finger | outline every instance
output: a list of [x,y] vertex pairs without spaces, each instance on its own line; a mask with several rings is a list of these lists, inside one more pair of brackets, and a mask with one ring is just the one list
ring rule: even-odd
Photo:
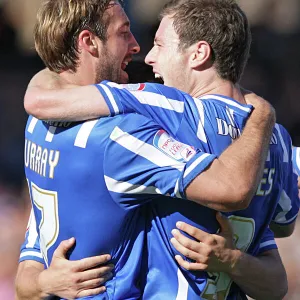
[[190,225],[184,222],[177,222],[176,225],[177,228],[185,232],[199,241],[204,242],[208,237],[209,239],[210,234],[200,229]]
[[222,233],[226,232],[228,233],[232,233],[232,228],[229,220],[226,216],[222,215],[219,211],[218,213],[217,211],[216,218],[219,223],[221,228],[220,232]]
[[174,238],[173,239],[172,237],[171,242],[175,249],[179,252],[184,256],[190,259],[194,260],[199,263],[206,263],[208,259],[208,258],[197,252],[191,250],[183,246]]
[[113,278],[113,274],[110,272],[101,277],[90,280],[85,281],[80,284],[80,289],[85,289],[83,290],[91,289],[99,287],[103,285],[109,280],[112,278]]
[[89,270],[85,271],[81,273],[81,277],[80,281],[82,282],[100,278],[105,276],[111,274],[114,268],[114,265],[110,265],[106,266],[103,266],[99,267]]
[[66,258],[67,254],[68,251],[74,246],[75,242],[75,238],[73,237],[67,240],[62,241],[54,252],[53,255],[55,257],[57,257]]
[[196,252],[201,252],[201,248],[205,247],[207,245],[203,245],[203,243],[191,239],[182,234],[179,230],[175,229],[171,232],[175,238],[180,244],[186,248]]
[[179,265],[185,269],[191,271],[203,271],[207,270],[207,266],[206,264],[198,263],[192,263],[185,260],[179,255],[176,255],[175,258]]
[[78,261],[77,262],[77,269],[78,271],[82,271],[90,269],[106,263],[111,260],[111,256],[108,254],[104,254],[106,255],[95,256],[82,259]]
[[177,222],[176,225],[177,228],[185,232],[199,241],[201,241],[209,234],[200,229],[188,224],[184,222]]
[[92,289],[87,289],[82,291],[77,294],[76,298],[80,298],[84,297],[95,296],[99,294],[103,294],[106,290],[106,288],[107,287],[103,286],[101,287],[100,287]]

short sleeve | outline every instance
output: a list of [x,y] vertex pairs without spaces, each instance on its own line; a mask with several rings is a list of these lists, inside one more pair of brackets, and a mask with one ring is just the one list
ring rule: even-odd
[[293,159],[291,139],[287,132],[282,126],[278,126],[278,130],[281,130],[282,136],[282,140],[284,143],[285,148],[286,156],[285,162],[283,162],[284,179],[283,186],[277,207],[273,216],[273,222],[282,226],[291,224],[295,221],[298,215],[300,205],[300,201],[298,193],[297,176],[294,171],[295,169],[293,165]]
[[33,260],[41,263],[45,265],[45,263],[42,254],[41,254],[39,241],[38,234],[36,228],[36,222],[33,210],[32,208],[31,211],[27,228],[25,236],[25,239],[21,247],[20,252],[19,262],[21,262],[27,260]]
[[257,255],[261,254],[264,252],[275,249],[278,249],[275,239],[274,234],[270,229],[269,226],[265,231],[260,243]]
[[127,209],[140,205],[152,199],[163,195],[178,198],[186,198],[185,194],[185,190],[190,183],[202,172],[207,168],[216,157],[213,155],[205,153],[190,146],[179,142],[173,138],[165,131],[152,121],[140,115],[135,114],[131,114],[120,124],[114,129],[110,136],[106,149],[104,161],[104,169],[106,185],[114,200]]

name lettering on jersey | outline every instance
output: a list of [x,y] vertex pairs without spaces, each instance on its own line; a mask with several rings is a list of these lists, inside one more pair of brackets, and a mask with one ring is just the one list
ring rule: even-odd
[[218,118],[216,118],[218,130],[218,134],[221,135],[225,136],[230,135],[231,138],[234,139],[238,138],[241,134],[240,129],[236,127],[231,124],[228,124],[225,120]]
[[272,169],[266,168],[264,170],[263,176],[258,187],[256,194],[258,196],[265,196],[269,195],[272,190],[273,186],[273,181],[275,173],[275,168],[270,168]]
[[60,152],[56,150],[51,150],[40,146],[25,138],[24,161],[25,167],[29,168],[41,176],[46,177],[53,179],[55,173],[55,169],[58,164],[60,156]]
[[69,127],[73,124],[72,122],[68,122],[54,121],[44,121],[51,126],[56,127],[68,128]]
[[171,157],[172,158],[177,160],[178,161],[188,161],[196,154],[196,150],[191,146],[181,143],[171,137],[167,132],[163,130],[159,130],[156,134],[153,141],[154,146],[164,153]]

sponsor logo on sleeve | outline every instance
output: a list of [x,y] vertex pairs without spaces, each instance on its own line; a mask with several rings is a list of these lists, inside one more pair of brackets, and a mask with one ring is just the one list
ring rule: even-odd
[[139,83],[137,84],[124,84],[123,87],[128,90],[131,91],[141,91],[145,89],[146,85],[145,83]]
[[189,146],[178,141],[171,137],[167,132],[163,130],[159,130],[156,134],[153,141],[154,146],[161,151],[170,157],[178,161],[183,162],[189,161],[196,153],[195,147]]

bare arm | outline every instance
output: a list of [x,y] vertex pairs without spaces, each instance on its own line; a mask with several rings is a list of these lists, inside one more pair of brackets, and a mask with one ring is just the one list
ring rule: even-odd
[[255,194],[264,169],[264,165],[267,155],[272,131],[275,121],[275,114],[273,108],[264,100],[256,96],[251,96],[251,100],[255,107],[245,127],[241,136],[220,155],[219,159],[214,160],[208,169],[197,177],[189,186],[186,190],[187,198],[220,211],[232,211],[246,208]]
[[[209,168],[194,180],[186,190],[186,194],[187,198],[200,204],[222,211],[232,211],[246,208],[249,204],[256,191],[258,184],[263,172],[263,168],[267,155],[270,139],[275,121],[275,114],[273,108],[265,101],[255,95],[250,95],[248,97],[255,108],[249,119],[241,137],[223,152],[220,157],[213,162]],[[25,96],[25,107],[28,112],[41,119],[62,120],[78,120],[87,119],[109,114],[109,110],[105,102],[104,98],[95,86],[85,86],[73,88],[71,92],[67,89],[56,90],[46,90],[40,93],[41,89],[36,86],[41,86],[40,77],[38,73],[37,77],[32,80]],[[55,83],[57,79],[50,73],[44,70],[44,81],[50,83],[51,87],[60,87],[61,82],[56,85]],[[73,107],[70,111],[66,108]]]
[[[224,216],[216,215],[221,227],[221,234],[210,234],[185,223],[180,223],[178,227],[183,231],[198,240],[197,241],[189,239],[177,230],[172,231],[174,237],[171,241],[175,248],[186,257],[195,260],[193,264],[185,260],[180,255],[176,256],[176,259],[181,266],[186,269],[191,270],[226,273],[246,294],[258,300],[281,300],[287,292],[287,276],[277,249],[267,251],[256,257],[246,254],[235,248],[233,241],[233,233],[229,221]],[[221,281],[226,283],[226,280]]]
[[68,251],[75,243],[75,238],[67,241],[63,241],[55,251],[53,257],[50,267],[45,270],[43,264],[35,261],[24,261],[19,264],[15,283],[16,289],[16,300],[42,300],[54,295],[67,299],[76,299],[76,298],[96,295],[102,293],[106,290],[103,284],[112,277],[111,273],[113,265],[102,265],[110,260],[110,255],[105,255],[87,258],[77,261],[70,261],[65,258]]
[[236,265],[229,274],[234,282],[248,295],[253,298],[259,300],[263,300],[267,299],[274,300],[282,300],[286,294],[288,289],[287,282],[287,277],[278,250],[270,250],[257,257],[254,257],[240,251],[238,257]]
[[270,229],[273,231],[276,238],[283,238],[288,237],[292,235],[294,231],[296,223],[296,219],[293,223],[286,225],[280,225],[273,222],[270,225]]
[[[24,99],[24,106],[27,113],[36,117],[41,120],[64,121],[76,121],[92,119],[96,118],[102,115],[109,115],[110,113],[109,108],[96,87],[92,86],[78,86],[69,84],[56,74],[45,69],[34,76],[28,86]],[[71,107],[70,111],[65,108]]]

